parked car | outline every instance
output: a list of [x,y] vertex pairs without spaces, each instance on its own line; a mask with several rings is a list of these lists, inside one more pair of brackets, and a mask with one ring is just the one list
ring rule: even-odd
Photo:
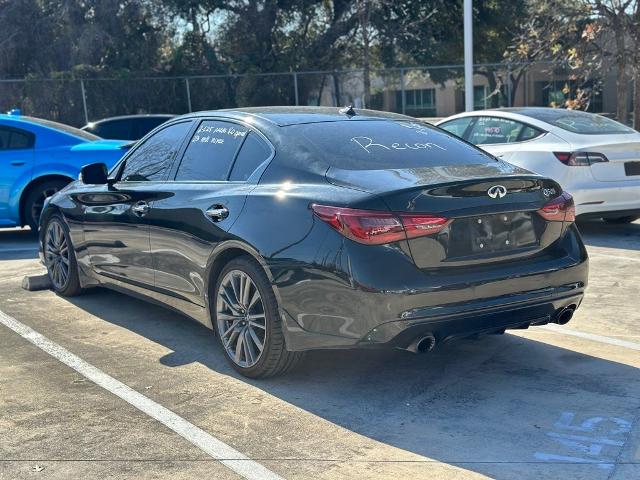
[[81,128],[83,130],[105,139],[129,140],[132,141],[138,140],[158,126],[175,117],[175,115],[165,114],[155,114],[151,115],[133,115],[113,117],[89,123]]
[[0,227],[8,227],[29,225],[32,229],[36,229],[45,198],[56,192],[73,180],[77,179],[81,167],[89,163],[102,162],[112,166],[125,153],[124,142],[102,140],[91,134],[63,124],[32,117],[20,115],[19,111],[15,111],[11,114],[0,114]]
[[108,174],[103,164],[84,167],[79,181],[50,198],[41,217],[41,254],[56,293],[68,296],[79,294],[85,288],[101,285],[149,298],[184,313],[216,331],[226,358],[236,370],[251,378],[281,374],[297,363],[305,350],[381,346],[422,352],[455,338],[553,322],[565,324],[581,302],[587,281],[587,254],[575,226],[573,201],[556,182],[503,162],[445,132],[406,116],[364,110],[358,111],[327,108],[266,107],[192,114],[171,120],[135,146]]
[[599,217],[611,223],[628,223],[640,218],[640,133],[620,123],[602,116],[585,112],[562,109],[534,107],[524,107],[470,112],[452,116],[436,124],[442,128],[480,147],[501,159],[548,177],[556,181],[574,197],[578,217]]

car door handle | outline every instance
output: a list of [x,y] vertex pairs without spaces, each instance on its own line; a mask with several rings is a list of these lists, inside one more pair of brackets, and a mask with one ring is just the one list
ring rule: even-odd
[[25,165],[26,162],[24,161],[12,161],[11,164],[13,166],[21,166]]
[[150,209],[150,207],[148,203],[144,201],[139,201],[131,207],[131,210],[137,215],[142,216],[148,213]]
[[216,205],[206,210],[205,214],[215,222],[223,220],[229,216],[229,210],[225,206],[221,205]]

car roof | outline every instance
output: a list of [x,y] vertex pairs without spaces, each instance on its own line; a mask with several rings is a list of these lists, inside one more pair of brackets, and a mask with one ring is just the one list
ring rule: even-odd
[[198,112],[187,115],[191,117],[222,116],[238,119],[244,119],[248,116],[262,120],[278,126],[286,126],[299,124],[312,123],[344,121],[389,120],[417,121],[416,118],[389,112],[354,108],[355,115],[348,115],[348,112],[341,112],[342,107],[310,107],[275,106],[271,107],[252,107]]
[[156,118],[170,119],[178,116],[174,114],[135,114],[133,115],[126,115],[110,117],[105,118],[89,122],[89,123],[94,125],[106,122],[131,119]]

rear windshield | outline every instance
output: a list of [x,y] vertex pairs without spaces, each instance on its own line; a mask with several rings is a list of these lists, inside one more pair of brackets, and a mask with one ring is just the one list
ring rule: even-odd
[[495,162],[494,158],[471,146],[452,135],[421,122],[375,120],[373,121],[344,121],[294,125],[286,128],[295,130],[316,147],[323,158],[332,167],[349,170],[367,170],[412,168],[476,164]]
[[68,125],[52,121],[39,118],[31,117],[22,117],[29,120],[30,122],[61,131],[68,134],[90,141],[100,140],[99,137],[91,133],[76,128]]
[[543,109],[539,110],[529,110],[523,113],[530,117],[550,124],[571,132],[581,134],[619,134],[634,133],[634,130],[618,122],[602,116],[580,111],[559,109]]

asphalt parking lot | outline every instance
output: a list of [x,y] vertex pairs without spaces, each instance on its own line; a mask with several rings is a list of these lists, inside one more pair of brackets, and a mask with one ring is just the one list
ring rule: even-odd
[[[298,370],[283,378],[253,381],[238,376],[226,363],[209,330],[170,311],[110,291],[96,290],[82,297],[63,299],[49,291],[27,292],[20,287],[23,276],[43,272],[36,258],[36,245],[27,231],[0,230],[0,309],[4,315],[32,329],[101,372],[112,384],[122,382],[153,404],[154,412],[169,412],[165,423],[91,380],[0,323],[0,479],[141,478],[241,478],[238,465],[247,465],[246,479],[269,475],[290,479],[394,478],[599,479],[640,479],[640,223],[617,227],[597,222],[580,225],[591,256],[590,285],[585,301],[572,321],[565,327],[540,327],[501,335],[461,341],[419,356],[399,351],[314,352]],[[249,459],[216,459],[201,446],[222,446],[233,448]],[[186,424],[187,434],[175,433]]]

